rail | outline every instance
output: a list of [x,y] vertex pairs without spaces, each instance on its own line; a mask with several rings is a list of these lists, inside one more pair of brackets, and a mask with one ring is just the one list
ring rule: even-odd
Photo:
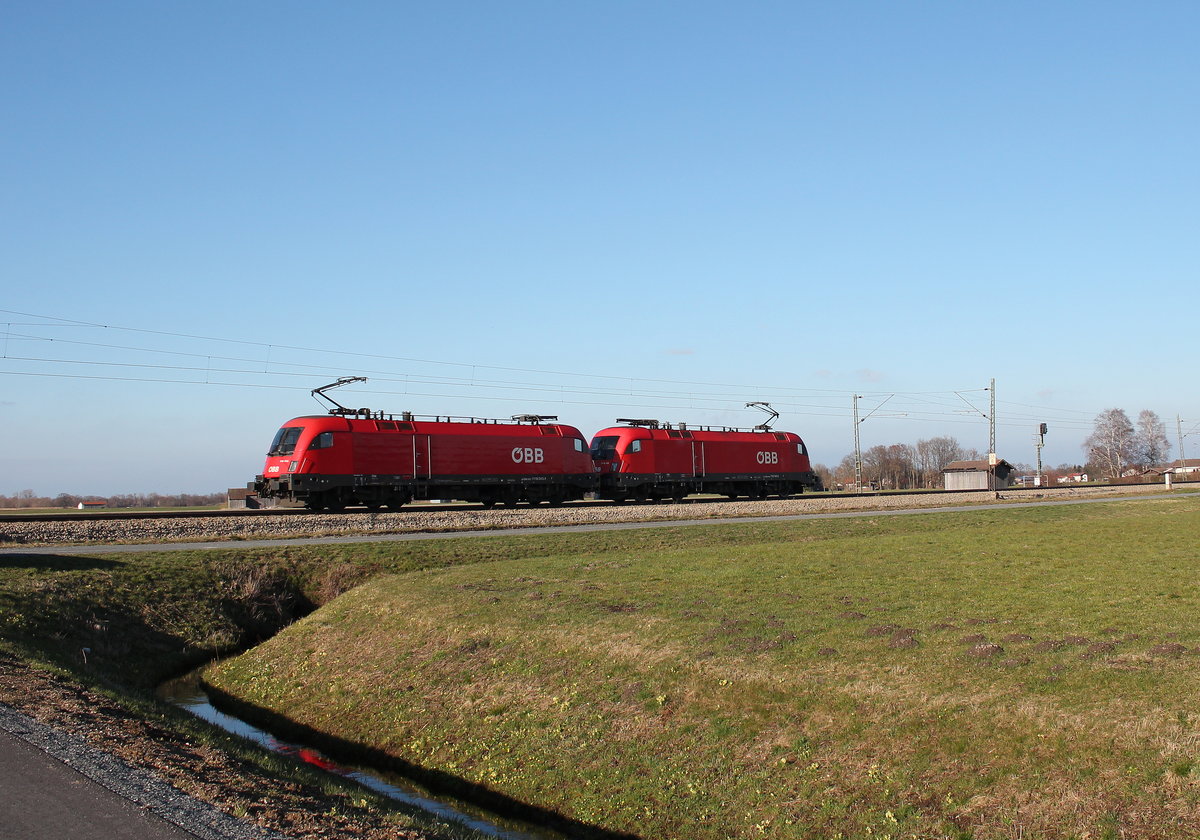
[[[281,517],[313,514],[308,508],[282,508],[202,510],[204,511],[124,511],[116,510],[51,513],[22,513],[14,511],[0,513],[0,523],[9,523],[175,519],[199,519],[229,517]],[[841,498],[868,498],[892,496],[943,496],[950,498],[959,495],[978,493],[979,489],[936,490],[887,490],[854,492],[836,491],[822,491],[793,496],[793,500]],[[436,504],[416,503],[407,504],[397,512],[418,515],[424,512],[442,512],[465,508],[479,508],[478,504],[467,502]],[[1009,496],[1035,495],[1052,490],[1059,491],[1074,488],[1062,485],[1053,487],[1010,487],[997,492]],[[722,503],[729,501],[723,497],[696,495],[685,500],[689,504]],[[589,500],[564,503],[570,506],[607,507],[622,504],[604,500]],[[1125,489],[1128,485],[1077,485],[1080,489],[1090,487],[1109,487],[1115,490]],[[364,509],[350,508],[345,513],[368,512]]]

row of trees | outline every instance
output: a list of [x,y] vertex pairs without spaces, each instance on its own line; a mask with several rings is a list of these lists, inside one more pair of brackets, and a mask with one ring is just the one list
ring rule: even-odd
[[0,508],[73,508],[85,501],[104,501],[111,508],[172,507],[184,507],[220,504],[226,501],[226,493],[161,495],[156,493],[144,494],[125,494],[106,497],[87,495],[82,496],[63,493],[55,497],[39,497],[31,490],[25,489],[12,496],[0,496]]
[[[1154,411],[1142,410],[1135,424],[1122,409],[1108,409],[1096,418],[1093,432],[1083,443],[1087,464],[1064,464],[1043,470],[1049,476],[1085,473],[1094,478],[1113,479],[1166,464],[1172,448],[1164,424]],[[954,437],[943,436],[919,441],[914,445],[900,443],[874,446],[862,452],[862,479],[864,486],[891,489],[937,488],[943,486],[942,472],[951,462],[963,460],[982,460],[985,456],[974,449],[962,447]],[[823,465],[814,466],[827,487],[848,486],[855,481],[854,457],[851,453],[832,469]],[[1018,474],[1032,474],[1035,468],[1027,463],[1014,464]]]
[[[934,488],[942,486],[942,471],[950,463],[960,460],[974,460],[982,457],[976,450],[965,448],[953,437],[944,436],[919,441],[914,445],[907,444],[877,445],[862,452],[862,480],[864,485],[890,489]],[[833,469],[820,465],[814,466],[827,487],[844,486],[854,483],[855,477],[854,456],[850,453]]]
[[1171,445],[1167,437],[1165,425],[1154,411],[1142,410],[1135,425],[1121,408],[1113,408],[1103,412],[1096,418],[1092,434],[1084,441],[1083,448],[1095,472],[1100,476],[1111,479],[1165,464],[1171,451]]

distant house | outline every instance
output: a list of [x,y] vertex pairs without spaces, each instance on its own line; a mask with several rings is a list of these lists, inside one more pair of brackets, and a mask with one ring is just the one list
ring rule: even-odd
[[1184,459],[1182,460],[1177,460],[1168,465],[1164,472],[1168,472],[1177,475],[1196,473],[1200,473],[1200,459]]
[[1060,477],[1056,480],[1061,484],[1066,483],[1085,483],[1089,481],[1089,476],[1085,473],[1074,473]]
[[943,469],[944,488],[948,490],[997,490],[1012,487],[1014,466],[1001,458],[994,467],[986,460],[956,461],[949,464]]
[[93,500],[91,501],[80,501],[76,508],[80,510],[91,509],[104,508],[108,506],[107,500]]

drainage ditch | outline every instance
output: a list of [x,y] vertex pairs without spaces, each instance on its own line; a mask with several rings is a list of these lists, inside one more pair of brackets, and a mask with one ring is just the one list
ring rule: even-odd
[[431,793],[412,781],[396,773],[341,762],[310,746],[281,738],[215,707],[201,685],[200,672],[196,672],[162,684],[157,693],[160,698],[181,708],[201,719],[277,753],[297,759],[328,773],[352,780],[376,793],[431,814],[444,821],[457,823],[498,840],[569,840],[569,836],[553,830],[492,814],[470,803]]

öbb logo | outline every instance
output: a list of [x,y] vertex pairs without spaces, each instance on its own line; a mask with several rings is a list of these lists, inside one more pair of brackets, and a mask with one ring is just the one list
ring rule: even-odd
[[542,448],[520,447],[514,447],[511,454],[514,463],[540,464],[544,462],[544,453]]
[[762,465],[775,464],[779,464],[779,455],[777,452],[759,451],[756,455],[757,462]]

